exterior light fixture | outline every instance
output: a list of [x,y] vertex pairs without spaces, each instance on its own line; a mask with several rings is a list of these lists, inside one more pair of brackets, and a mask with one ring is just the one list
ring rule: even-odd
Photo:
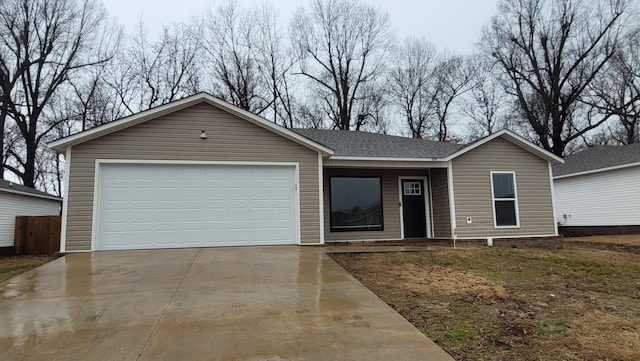
[[202,130],[202,131],[199,137],[201,138],[199,139],[207,139],[207,135],[205,131],[206,130]]

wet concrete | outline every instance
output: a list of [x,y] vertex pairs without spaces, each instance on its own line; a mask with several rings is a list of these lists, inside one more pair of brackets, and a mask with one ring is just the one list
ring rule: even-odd
[[0,287],[0,360],[313,360],[454,360],[334,262],[318,247],[241,247],[225,248],[109,252],[71,254],[17,277]]

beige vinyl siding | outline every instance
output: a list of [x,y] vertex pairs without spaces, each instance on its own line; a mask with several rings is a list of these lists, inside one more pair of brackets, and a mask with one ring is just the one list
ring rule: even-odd
[[[400,199],[398,177],[404,177],[417,176],[424,177],[428,176],[428,169],[415,169],[411,170],[391,169],[358,169],[324,168],[324,188],[325,242],[350,241],[401,240]],[[331,232],[330,227],[330,191],[329,178],[332,176],[362,176],[381,177],[382,185],[383,223],[384,229],[381,231],[353,231]]]
[[[497,138],[464,154],[453,160],[453,176],[457,229],[459,238],[534,236],[551,235],[555,234],[552,201],[548,162],[510,142],[501,138]],[[515,171],[519,211],[520,228],[494,228],[491,180],[490,171]],[[472,217],[472,225],[466,222],[466,217]]]
[[448,188],[447,171],[446,169],[433,169],[430,171],[431,181],[432,210],[433,214],[433,230],[435,238],[451,238],[451,233],[450,208]]
[[[318,153],[206,103],[201,103],[196,105],[72,147],[71,164],[69,183],[66,251],[90,251],[92,223],[95,159],[106,159],[201,161],[291,162],[298,162],[300,182],[299,187],[300,203],[301,243],[320,243],[320,235],[318,193]],[[206,131],[208,139],[204,140],[199,138],[202,129]]]

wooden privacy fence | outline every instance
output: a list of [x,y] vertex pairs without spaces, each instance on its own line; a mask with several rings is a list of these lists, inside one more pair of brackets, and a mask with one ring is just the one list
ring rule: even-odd
[[17,255],[49,255],[60,251],[60,246],[61,216],[20,216],[16,218],[14,240]]

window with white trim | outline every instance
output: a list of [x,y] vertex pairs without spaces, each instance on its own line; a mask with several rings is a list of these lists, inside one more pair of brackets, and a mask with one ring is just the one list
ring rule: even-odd
[[491,172],[492,196],[494,215],[494,225],[496,228],[505,227],[519,227],[519,216],[515,172]]
[[403,183],[403,187],[404,195],[422,195],[421,182],[406,181],[404,182]]

